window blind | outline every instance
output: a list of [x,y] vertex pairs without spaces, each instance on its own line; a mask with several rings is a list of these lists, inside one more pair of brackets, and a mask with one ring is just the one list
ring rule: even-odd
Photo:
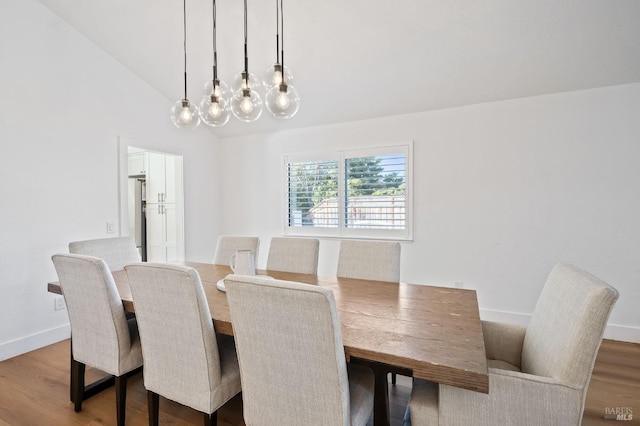
[[339,227],[338,188],[338,160],[332,160],[328,161],[317,161],[289,163],[287,176],[289,200],[288,207],[288,222],[290,227]]
[[406,216],[405,190],[406,180],[406,155],[388,155],[382,156],[351,158],[345,159],[345,177],[346,185],[345,208],[345,228],[396,229],[404,229]]

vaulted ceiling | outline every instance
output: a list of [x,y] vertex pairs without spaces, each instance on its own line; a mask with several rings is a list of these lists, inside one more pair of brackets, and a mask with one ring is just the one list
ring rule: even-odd
[[[220,137],[273,131],[454,107],[464,105],[629,83],[640,82],[640,1],[636,0],[329,0],[320,1],[284,0],[286,61],[296,78],[295,85],[302,98],[300,113],[291,120],[276,120],[265,113],[256,123],[240,123],[232,117],[227,126],[212,131]],[[181,99],[183,93],[182,0],[38,0],[173,102]],[[199,102],[204,82],[212,77],[211,0],[187,0],[187,30],[189,99]],[[218,25],[218,59],[221,77],[229,83],[243,67],[243,2],[239,0],[217,0]],[[275,0],[248,0],[249,70],[260,75],[275,61]]]

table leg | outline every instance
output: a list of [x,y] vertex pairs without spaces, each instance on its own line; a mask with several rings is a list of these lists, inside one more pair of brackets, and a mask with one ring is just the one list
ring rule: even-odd
[[374,398],[374,426],[389,426],[390,424],[388,389],[387,371],[379,367],[374,368],[375,381]]
[[389,366],[384,364],[379,363],[352,357],[350,362],[368,367],[372,369],[375,377],[374,388],[374,403],[373,426],[389,426],[390,422],[388,392],[388,387],[387,374]]

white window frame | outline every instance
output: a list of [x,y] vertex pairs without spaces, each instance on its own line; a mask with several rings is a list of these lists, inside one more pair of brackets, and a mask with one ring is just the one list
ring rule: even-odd
[[[282,205],[283,235],[288,236],[301,236],[331,238],[346,238],[408,241],[413,240],[413,141],[376,147],[354,148],[333,151],[317,152],[288,153],[283,156],[283,201]],[[397,229],[345,228],[345,179],[345,160],[349,158],[355,158],[390,155],[400,153],[406,155],[405,184],[405,229]],[[302,227],[295,227],[289,226],[289,199],[288,164],[319,161],[332,161],[338,161],[338,196],[339,226],[334,228],[306,226]]]

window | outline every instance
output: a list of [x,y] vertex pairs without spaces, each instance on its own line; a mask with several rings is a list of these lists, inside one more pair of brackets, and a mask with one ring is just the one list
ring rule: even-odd
[[402,239],[411,239],[411,194],[410,190],[411,166],[411,144],[386,147],[307,154],[285,154],[284,162],[287,199],[285,209],[285,234],[348,237]]

